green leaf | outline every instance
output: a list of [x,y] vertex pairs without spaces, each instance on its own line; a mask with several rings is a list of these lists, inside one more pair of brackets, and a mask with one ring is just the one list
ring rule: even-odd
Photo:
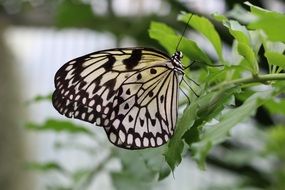
[[173,53],[177,50],[174,49],[176,48],[175,44],[177,44],[179,40],[179,39],[175,34],[174,30],[165,24],[157,22],[151,22],[150,28],[149,30],[149,34],[151,38],[156,40],[167,50],[169,54]]
[[44,172],[51,171],[58,171],[63,172],[64,170],[62,166],[59,163],[51,161],[49,162],[45,162],[41,163],[37,162],[30,162],[26,164],[26,168],[31,170],[35,170]]
[[172,138],[169,141],[167,149],[164,155],[166,160],[172,171],[173,171],[176,166],[180,163],[182,159],[181,155],[183,150],[184,145],[182,140],[182,136],[184,135],[186,131],[190,129],[194,123],[198,109],[197,110],[198,106],[197,103],[193,102],[185,110],[182,116],[179,120],[174,134]]
[[234,102],[233,94],[236,93],[240,92],[240,88],[238,87],[231,87],[233,88],[223,89],[220,91],[216,91],[207,93],[206,95],[199,98],[197,102],[198,103],[200,108],[198,114],[199,118],[206,122],[211,120],[213,118],[218,114],[219,114],[224,107],[225,105],[229,105],[233,102]]
[[258,19],[250,23],[248,26],[249,29],[261,29],[265,32],[268,37],[269,40],[276,41],[280,41],[285,42],[285,37],[284,33],[285,29],[285,25],[281,23],[285,23],[285,15],[280,13],[266,10],[256,6],[254,6],[249,3],[246,4],[250,6],[250,8],[252,13],[259,17],[258,18]]
[[238,42],[238,48],[237,46],[239,54],[244,57],[247,62],[247,67],[248,65],[251,69],[251,72],[256,75],[258,74],[258,70],[259,70],[257,66],[257,60],[255,55],[251,47],[249,46],[245,43],[240,42],[239,44]]
[[[181,37],[182,36],[179,36],[175,35],[174,31],[168,26],[162,23],[154,22],[152,22],[150,26],[149,33],[150,37],[153,39],[157,40],[170,54],[175,52],[176,50],[177,43],[178,43]],[[183,38],[179,46],[179,50],[180,50],[188,57],[192,60],[204,62],[210,65],[213,63],[211,61],[207,54],[202,51],[194,41],[187,39],[183,37]]]
[[267,51],[271,51],[275,52],[280,53],[282,54],[285,50],[285,44],[281,42],[280,42],[264,41],[263,44],[266,52]]
[[238,42],[245,43],[248,45],[250,45],[250,36],[248,31],[245,26],[243,26],[239,23],[237,21],[229,20],[231,21],[224,22],[224,26],[226,26],[229,30],[230,33]]
[[257,6],[255,6],[249,2],[248,1],[244,3],[246,5],[250,7],[251,13],[256,14],[254,15],[262,16],[272,13],[271,11],[267,10]]
[[[176,130],[173,136],[170,140],[167,148],[165,154],[165,158],[168,164],[173,171],[176,166],[180,163],[182,159],[181,155],[183,150],[184,145],[182,139],[184,139],[190,147],[192,142],[193,143],[199,134],[197,129],[197,125],[210,120],[219,114],[224,107],[224,105],[228,104],[231,97],[233,93],[239,91],[239,88],[235,88],[225,89],[223,91],[207,93],[205,96],[202,96],[197,99],[188,106],[183,113],[182,117],[179,120],[177,124]],[[199,119],[196,120],[197,114]],[[193,126],[194,121],[196,125]]]
[[280,126],[275,126],[266,131],[267,136],[266,145],[266,149],[267,153],[276,155],[279,156],[283,161],[285,158],[285,154],[284,150],[285,144],[285,126],[279,125]]
[[162,154],[163,147],[159,147],[161,148],[153,149],[136,151],[132,151],[120,149],[116,152],[117,156],[119,157],[122,164],[122,170],[118,172],[112,172],[111,175],[113,183],[116,189],[121,190],[136,189],[140,190],[150,189],[153,183],[158,177],[160,169],[163,163],[163,159]]
[[28,101],[27,100],[27,104],[37,103],[43,101],[51,101],[52,97],[52,92],[51,94],[43,95],[38,95],[36,96],[32,99]]
[[44,123],[39,125],[39,124],[32,123],[28,123],[25,127],[28,129],[39,131],[48,131],[61,132],[76,133],[80,133],[92,135],[93,133],[89,130],[86,128],[82,127],[78,125],[73,124],[73,123],[68,121],[64,121],[49,119]]
[[259,151],[253,149],[249,149],[245,148],[246,149],[236,149],[230,150],[232,149],[226,149],[226,152],[223,156],[223,162],[230,164],[231,166],[235,166],[242,167],[253,161],[254,161],[254,159],[258,158],[258,157],[260,153]]
[[95,27],[96,22],[95,21],[95,17],[92,8],[90,4],[84,3],[81,1],[76,1],[62,0],[57,7],[55,19],[55,25],[60,28],[73,27],[85,27],[89,28],[91,27]]
[[227,17],[232,18],[236,19],[234,20],[238,20],[242,23],[247,23],[255,19],[256,17],[251,13],[240,5],[241,4],[238,4],[234,5],[234,8],[226,13]]
[[218,13],[214,13],[211,15],[215,18],[214,19],[220,22],[222,22],[228,20],[226,16],[222,14]]
[[223,60],[222,47],[221,39],[214,26],[207,18],[191,14],[181,14],[178,16],[178,20],[184,21],[186,23],[188,20],[190,16],[192,16],[191,21],[190,19],[189,25],[206,37],[211,43],[215,49],[220,60]]
[[[77,170],[74,173],[73,171],[72,178],[74,182],[74,184],[80,184],[81,181],[89,177],[90,173],[94,172],[91,170],[94,168],[90,168],[91,167],[87,168],[81,168]],[[74,189],[76,189],[75,187]]]
[[270,113],[275,114],[281,114],[285,115],[285,100],[281,99],[271,99],[267,101],[264,105],[265,107]]
[[[152,184],[148,182],[144,182],[143,180],[138,179],[134,179],[132,174],[124,172],[121,173],[117,172],[118,173],[113,173],[111,174],[112,182],[116,190],[134,190],[134,189],[138,190],[142,190],[151,189]],[[140,171],[138,170],[137,172],[139,173]]]
[[276,65],[284,69],[285,69],[285,55],[284,55],[280,53],[271,51],[267,51],[266,53],[265,51],[265,55],[269,63],[273,65]]
[[141,180],[145,182],[153,182],[154,178],[154,176],[158,176],[159,171],[162,163],[163,163],[163,158],[162,154],[164,147],[160,147],[155,149],[150,149],[135,151],[131,151],[127,150],[119,149],[116,151],[117,155],[120,159],[123,167],[122,171],[131,175],[133,179]]
[[160,181],[163,180],[170,175],[171,171],[171,168],[170,170],[169,165],[165,164],[163,164],[160,169],[159,174],[158,180]]
[[240,25],[237,21],[233,21],[232,20],[228,21],[225,21],[224,24],[229,30],[230,34],[237,40],[237,49],[239,54],[245,58],[246,62],[243,63],[246,63],[246,68],[249,68],[251,72],[255,75],[257,75],[259,73],[259,69],[257,60],[256,55],[254,50],[256,49],[256,51],[259,49],[260,45],[260,43],[258,43],[257,47],[253,47],[250,34],[246,28],[247,27]]
[[208,127],[204,129],[204,133],[201,134],[200,141],[193,143],[191,148],[193,152],[193,157],[196,161],[201,169],[205,169],[205,160],[208,153],[213,146],[220,143],[224,141],[228,138],[230,130],[239,123],[247,119],[254,114],[256,110],[264,101],[260,101],[271,96],[272,92],[270,90],[265,92],[258,92],[249,97],[244,103],[244,104],[237,108],[231,110],[222,115],[219,123]]

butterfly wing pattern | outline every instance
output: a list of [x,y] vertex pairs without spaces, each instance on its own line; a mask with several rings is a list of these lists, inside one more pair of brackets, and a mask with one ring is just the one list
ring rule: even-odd
[[102,126],[107,134],[110,141],[117,146],[128,149],[141,149],[151,147],[157,147],[166,143],[169,138],[173,135],[177,119],[178,85],[183,74],[182,66],[180,62],[183,53],[177,52],[171,57],[157,50],[150,48],[118,48],[99,51],[72,60],[63,65],[57,72],[55,76],[55,90],[52,97],[53,105],[58,112],[70,118],[75,118]]

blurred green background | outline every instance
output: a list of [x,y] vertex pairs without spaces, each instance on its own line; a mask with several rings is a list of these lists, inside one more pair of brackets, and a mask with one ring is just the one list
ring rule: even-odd
[[[184,27],[183,23],[177,21],[177,15],[182,11],[191,12],[210,18],[211,14],[217,12],[231,15],[230,11],[238,4],[242,7],[249,8],[243,5],[243,1],[219,0],[96,0],[0,0],[0,122],[0,190],[41,189],[148,189],[240,189],[239,184],[249,184],[247,189],[285,189],[285,176],[283,159],[285,159],[285,135],[284,126],[270,128],[276,122],[285,123],[284,116],[270,114],[263,107],[259,108],[251,122],[255,125],[241,124],[234,128],[232,139],[216,147],[207,158],[208,168],[204,171],[200,171],[188,154],[172,176],[169,169],[165,169],[165,175],[161,181],[155,182],[158,177],[147,171],[143,171],[137,162],[137,168],[127,168],[142,174],[134,180],[126,174],[119,173],[127,164],[143,157],[158,157],[162,155],[160,149],[150,151],[146,155],[142,153],[135,153],[121,163],[109,156],[112,145],[106,145],[107,141],[103,131],[76,120],[74,126],[70,123],[63,123],[47,118],[57,118],[64,119],[53,108],[49,100],[49,95],[53,90],[53,80],[54,74],[61,65],[71,59],[97,50],[117,47],[146,46],[164,49],[147,35],[151,20],[165,23],[182,32]],[[277,0],[257,0],[251,1],[254,5],[281,12],[285,11],[285,1]],[[226,47],[232,45],[232,38],[221,25],[213,21]],[[189,35],[215,60],[213,51],[198,35]],[[31,129],[36,128],[35,123],[44,123],[45,133],[30,132],[25,126]],[[157,158],[150,165],[164,167]],[[60,132],[63,124],[70,130],[67,134]],[[115,149],[116,155],[124,154],[124,150]],[[94,167],[93,173],[88,173],[88,167]],[[90,128],[96,133],[96,137],[89,133]],[[244,20],[242,15],[232,15]],[[29,102],[35,98],[38,102]],[[147,185],[141,183],[147,180]],[[51,125],[55,127],[49,131]],[[91,139],[96,138],[96,142]]]

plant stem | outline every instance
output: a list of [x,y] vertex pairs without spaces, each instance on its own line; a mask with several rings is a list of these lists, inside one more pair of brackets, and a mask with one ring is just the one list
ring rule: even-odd
[[113,154],[112,153],[110,154],[100,163],[94,167],[85,179],[74,188],[75,190],[79,189],[77,190],[87,189],[87,188],[95,178],[99,172],[100,172],[104,169],[105,165],[107,165],[112,158],[113,158]]
[[285,74],[281,73],[279,74],[270,74],[254,76],[254,77],[252,76],[247,78],[243,78],[229,81],[226,81],[210,88],[210,91],[212,91],[220,89],[231,86],[232,85],[248,84],[251,83],[264,83],[270,81],[281,80],[285,80]]

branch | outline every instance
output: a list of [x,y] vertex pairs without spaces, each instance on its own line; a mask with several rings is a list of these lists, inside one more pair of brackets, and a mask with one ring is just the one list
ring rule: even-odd
[[210,91],[214,91],[219,89],[223,89],[229,87],[233,85],[237,86],[238,85],[254,83],[266,83],[270,81],[285,80],[285,74],[281,73],[282,74],[270,74],[254,76],[246,78],[236,79],[237,80],[226,81],[210,88]]
[[96,176],[100,173],[113,157],[113,154],[112,153],[110,154],[104,159],[103,160],[103,161],[94,167],[88,175],[82,182],[75,186],[77,187],[73,188],[76,190],[87,189],[90,184],[92,183]]

